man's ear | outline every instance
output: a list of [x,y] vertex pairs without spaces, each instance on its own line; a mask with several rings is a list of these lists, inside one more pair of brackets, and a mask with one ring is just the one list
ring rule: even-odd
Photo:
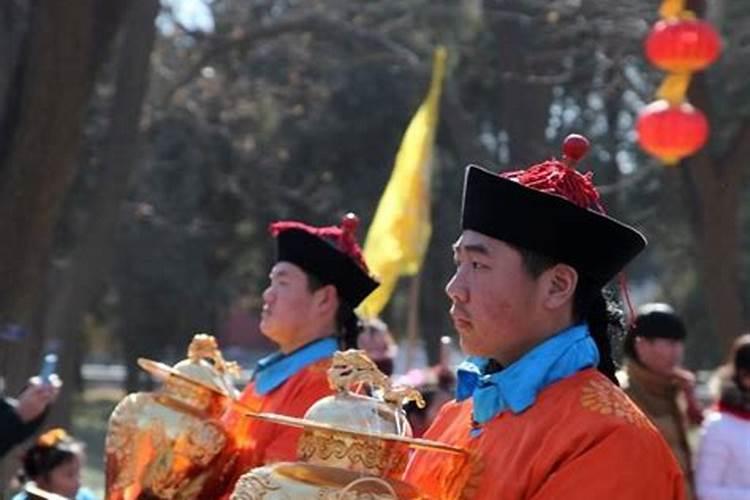
[[339,303],[338,293],[334,285],[329,284],[319,287],[314,293],[314,304],[321,312],[326,313],[332,310],[335,312],[337,310]]
[[543,303],[546,308],[551,309],[557,309],[572,301],[574,297],[576,288],[578,281],[578,273],[574,268],[566,264],[559,263],[544,271],[541,277],[542,281]]

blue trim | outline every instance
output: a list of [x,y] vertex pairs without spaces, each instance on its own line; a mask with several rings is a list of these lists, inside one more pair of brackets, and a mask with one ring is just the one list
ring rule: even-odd
[[538,395],[542,390],[552,384],[586,368],[598,366],[599,360],[599,353],[586,325],[582,324],[567,329],[547,339],[525,354],[518,360],[500,371],[489,374],[483,373],[489,360],[484,358],[470,357],[458,367],[456,399],[460,401],[473,397],[473,419],[479,423],[485,423],[504,411],[509,410],[516,414],[523,412],[535,402]]
[[281,385],[304,368],[318,361],[331,357],[338,348],[338,341],[332,337],[327,337],[312,342],[286,355],[280,352],[274,353],[260,360],[253,375],[255,392],[261,395],[266,395]]

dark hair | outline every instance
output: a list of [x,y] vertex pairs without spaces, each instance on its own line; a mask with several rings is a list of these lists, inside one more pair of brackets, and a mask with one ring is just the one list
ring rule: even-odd
[[[340,349],[344,350],[357,348],[357,340],[360,330],[360,320],[352,308],[343,298],[339,293],[339,304],[335,316],[337,335]],[[306,271],[308,286],[308,291],[313,292],[331,283],[325,283],[316,276]]]
[[[600,360],[597,368],[614,383],[619,385],[615,373],[617,369],[612,352],[613,340],[619,341],[624,335],[623,314],[612,294],[595,285],[583,274],[579,273],[579,278],[574,295],[572,314],[575,322],[586,323],[599,352]],[[532,251],[513,246],[521,255],[525,269],[532,277],[537,278],[546,270],[556,265],[559,261]]]
[[352,308],[340,297],[341,301],[337,310],[336,319],[337,332],[339,339],[339,343],[342,350],[357,348],[357,341],[360,330],[360,320]]
[[395,340],[392,335],[388,326],[383,320],[377,317],[369,318],[360,319],[359,326],[359,337],[366,335],[371,337],[377,335],[382,335],[387,346],[389,355],[395,356],[395,352],[397,349],[397,345]]
[[682,320],[673,309],[671,306],[663,303],[648,303],[639,307],[637,315],[633,324],[627,333],[623,346],[623,350],[625,355],[632,360],[640,362],[635,347],[635,341],[637,337],[650,338],[663,338],[679,340],[685,340],[687,333],[686,328]]
[[[393,337],[387,324],[381,319],[376,316],[371,318],[361,318],[359,324],[359,330],[356,348],[365,350],[367,354],[377,366],[380,371],[389,376],[393,375],[395,365],[394,360],[398,351],[397,343]],[[363,341],[370,340],[382,335],[382,339],[385,345],[385,352],[381,353],[375,353],[367,348]]]
[[75,440],[60,429],[53,429],[40,437],[35,444],[26,451],[22,458],[22,467],[21,480],[35,480],[40,477],[44,477],[57,467],[78,457],[82,450],[82,444]]
[[623,344],[623,352],[624,356],[634,361],[641,363],[635,348],[636,338],[637,337],[634,333],[634,328],[631,327],[627,332]]
[[743,387],[740,381],[741,372],[745,372],[745,374],[750,374],[750,338],[746,335],[739,338],[745,341],[742,341],[738,344],[734,355],[733,364],[734,381],[738,388],[743,388]]

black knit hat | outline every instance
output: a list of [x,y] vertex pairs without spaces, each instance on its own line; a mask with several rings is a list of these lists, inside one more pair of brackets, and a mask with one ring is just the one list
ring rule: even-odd
[[634,337],[653,338],[663,338],[680,340],[684,340],[687,335],[687,330],[682,320],[676,313],[670,305],[662,303],[649,303],[639,307],[637,316],[633,325],[631,333]]
[[370,275],[355,237],[355,231],[358,224],[357,216],[348,213],[342,221],[341,226],[315,227],[294,221],[281,221],[270,224],[270,233],[277,238],[277,262],[283,261],[293,263],[315,277],[323,284],[334,284],[341,298],[352,308],[356,308],[362,300],[380,285]]
[[746,342],[739,345],[734,355],[733,363],[735,371],[744,370],[750,372],[750,342]]
[[582,174],[574,169],[575,164],[588,150],[588,141],[581,136],[574,135],[566,138],[563,149],[563,161],[551,160],[520,171],[497,174],[472,164],[466,168],[463,198],[462,229],[475,231],[570,265],[597,286],[602,286],[610,280],[646,246],[646,240],[641,233],[605,214],[592,180],[592,173]]

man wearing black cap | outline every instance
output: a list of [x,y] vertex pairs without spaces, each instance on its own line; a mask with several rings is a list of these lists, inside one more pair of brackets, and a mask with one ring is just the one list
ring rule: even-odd
[[687,331],[682,320],[669,305],[661,303],[651,303],[640,306],[636,319],[625,340],[624,349],[627,360],[623,371],[618,375],[627,394],[654,423],[670,446],[685,475],[687,491],[690,497],[693,488],[691,458],[691,452],[687,437],[688,424],[701,424],[702,412],[694,397],[694,376],[681,366]]
[[[279,351],[259,361],[251,381],[240,398],[245,407],[258,412],[271,412],[296,417],[303,417],[308,408],[319,399],[332,394],[327,377],[331,357],[336,350],[356,347],[358,323],[354,308],[379,285],[369,274],[354,234],[359,220],[352,214],[348,214],[340,226],[316,227],[293,221],[276,222],[270,226],[270,231],[277,241],[277,260],[270,272],[270,283],[264,292],[260,331],[279,346]],[[302,430],[251,420],[232,410],[224,419],[226,425],[233,431],[239,445],[237,474],[267,463],[297,459],[297,443]]]
[[498,175],[476,166],[467,167],[464,190],[461,236],[453,247],[457,270],[445,289],[452,302],[451,313],[464,352],[471,356],[459,369],[456,400],[445,405],[424,437],[468,448],[466,460],[439,460],[428,451],[415,452],[404,478],[433,498],[524,499],[683,498],[682,476],[678,466],[657,430],[616,385],[608,331],[616,326],[601,290],[646,244],[639,232],[605,215],[590,174],[583,175],[573,168],[589,147],[587,139],[575,135],[565,139],[563,161],[551,160],[524,170]]

